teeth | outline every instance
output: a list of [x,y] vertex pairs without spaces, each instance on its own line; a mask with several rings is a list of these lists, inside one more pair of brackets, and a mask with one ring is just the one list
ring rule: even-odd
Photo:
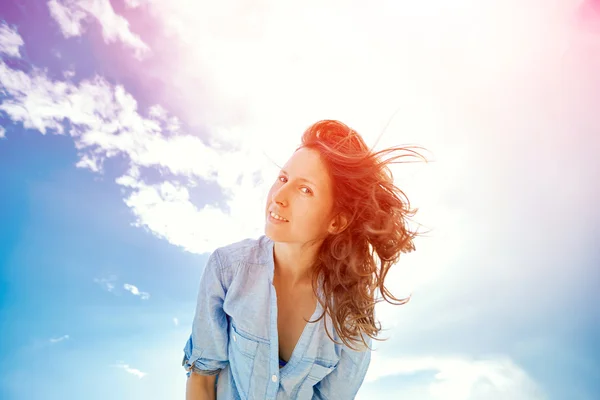
[[272,212],[270,214],[273,218],[284,221],[288,222],[287,220]]

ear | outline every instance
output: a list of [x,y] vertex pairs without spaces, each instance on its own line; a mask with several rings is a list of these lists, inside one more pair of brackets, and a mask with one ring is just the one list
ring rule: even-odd
[[330,225],[327,231],[331,234],[338,234],[342,232],[346,229],[348,222],[348,221],[345,215],[341,214],[338,215],[338,216],[334,218]]

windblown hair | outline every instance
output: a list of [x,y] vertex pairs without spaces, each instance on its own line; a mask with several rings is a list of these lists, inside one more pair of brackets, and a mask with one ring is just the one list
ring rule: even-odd
[[[408,198],[393,182],[393,175],[387,164],[406,162],[397,160],[408,157],[417,157],[427,161],[423,156],[413,150],[419,146],[394,147],[375,152],[368,148],[361,136],[343,123],[333,120],[323,120],[312,125],[303,134],[300,145],[296,150],[307,148],[317,150],[329,173],[333,187],[333,217],[342,225],[341,230],[326,237],[321,246],[314,264],[312,285],[316,295],[318,280],[322,282],[323,299],[317,297],[324,310],[316,322],[328,313],[331,317],[336,332],[344,344],[353,349],[351,342],[356,343],[360,341],[368,348],[363,334],[375,339],[381,328],[374,315],[375,304],[383,300],[375,298],[377,288],[388,303],[399,305],[405,304],[411,298],[399,299],[394,297],[384,285],[384,281],[391,266],[398,262],[401,254],[415,250],[413,240],[419,233],[408,230],[407,221],[418,209],[411,210]],[[346,218],[345,225],[340,218],[343,214]],[[335,342],[329,334],[326,326],[327,335]]]

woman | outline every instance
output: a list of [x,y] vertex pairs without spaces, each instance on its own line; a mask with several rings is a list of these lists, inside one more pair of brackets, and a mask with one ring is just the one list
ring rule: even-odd
[[373,153],[357,133],[339,121],[325,120],[312,125],[303,135],[301,144],[284,166],[268,194],[265,211],[265,235],[216,249],[210,256],[202,276],[192,332],[185,346],[183,364],[187,371],[187,399],[312,399],[353,399],[362,383],[370,362],[370,346],[381,328],[376,326],[374,314],[376,288],[389,303],[404,304],[408,299],[400,300],[391,295],[383,284],[389,268],[399,260],[400,253],[414,250],[413,238],[417,235],[406,227],[407,217],[414,215],[404,194],[395,186],[387,164],[407,155],[403,154],[384,160],[382,156],[397,150],[406,150],[412,155],[422,157],[408,148],[392,148]]

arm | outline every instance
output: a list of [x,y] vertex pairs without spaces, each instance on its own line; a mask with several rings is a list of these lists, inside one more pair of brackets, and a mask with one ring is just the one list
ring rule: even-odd
[[187,378],[186,391],[186,400],[216,400],[215,385],[216,375],[201,375],[193,373]]
[[215,399],[215,389],[216,377],[220,371],[226,367],[228,363],[227,349],[228,345],[228,322],[223,307],[223,303],[225,295],[225,288],[222,281],[221,266],[218,252],[216,249],[210,256],[201,277],[196,309],[192,327],[192,331],[184,348],[184,355],[182,363],[186,371],[187,378],[186,389],[186,400]]

